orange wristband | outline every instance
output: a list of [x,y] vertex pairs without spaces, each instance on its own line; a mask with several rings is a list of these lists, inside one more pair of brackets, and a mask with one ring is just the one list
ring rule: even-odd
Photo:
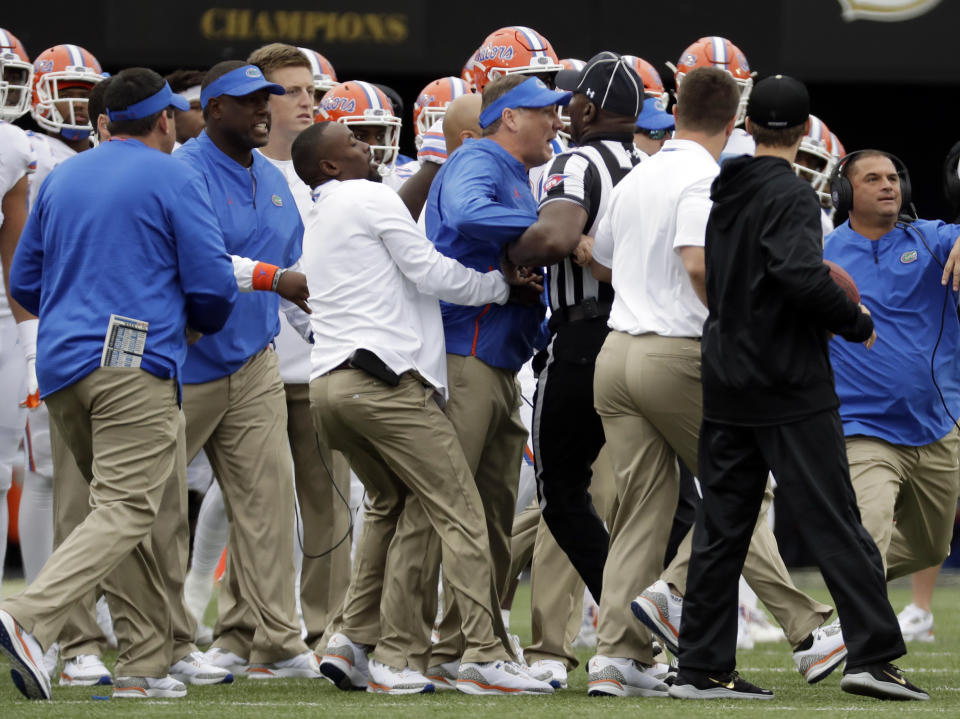
[[258,262],[254,269],[252,281],[252,286],[254,290],[263,291],[271,291],[273,288],[273,279],[279,267],[268,263]]

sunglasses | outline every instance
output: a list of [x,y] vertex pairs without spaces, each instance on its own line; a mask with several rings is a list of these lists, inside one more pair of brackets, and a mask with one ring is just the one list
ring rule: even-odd
[[672,130],[667,129],[649,130],[637,128],[637,132],[641,133],[650,139],[656,141],[668,138]]

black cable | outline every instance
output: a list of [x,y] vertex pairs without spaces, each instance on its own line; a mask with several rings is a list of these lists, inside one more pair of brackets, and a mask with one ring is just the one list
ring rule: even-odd
[[328,549],[321,553],[316,555],[310,554],[305,551],[302,532],[304,531],[302,518],[299,512],[299,502],[295,500],[295,512],[298,524],[302,530],[296,532],[299,545],[304,558],[313,559],[321,558],[333,552],[351,536],[354,526],[354,520],[353,513],[350,508],[349,501],[346,499],[334,480],[334,475],[326,463],[323,457],[323,448],[320,442],[319,435],[315,433],[318,450],[318,455],[332,485],[335,491],[340,498],[347,510],[350,519],[348,528],[344,536]]
[[[937,339],[930,360],[930,368],[931,378],[936,389],[940,400],[946,414],[953,422],[960,433],[960,424],[949,409],[935,373],[935,356],[941,342],[945,326],[945,315],[951,288],[949,280],[944,289],[944,296],[941,311],[940,324]],[[945,265],[939,259],[928,244],[920,231],[913,227],[912,222],[901,221],[896,224],[908,231],[912,231],[919,239],[938,265],[945,270]]]

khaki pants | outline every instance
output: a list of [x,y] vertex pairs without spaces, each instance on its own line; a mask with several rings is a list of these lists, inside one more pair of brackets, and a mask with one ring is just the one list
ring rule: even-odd
[[[495,574],[498,597],[503,596],[510,578],[510,544],[523,451],[529,433],[519,417],[521,395],[515,372],[492,367],[475,357],[447,354],[447,363],[450,398],[444,410],[454,428],[473,476],[483,505]],[[433,647],[431,664],[460,659],[464,645],[460,631],[460,616],[456,598],[444,591],[444,615],[439,628],[440,639]],[[435,554],[426,561],[436,562],[440,558]],[[505,631],[501,640],[509,647]]]
[[[313,380],[310,386],[311,409],[323,443],[342,452],[365,485],[372,508],[379,502],[391,513],[386,521],[378,521],[368,509],[346,602],[345,622],[357,574],[371,571],[364,563],[366,557],[379,557],[376,546],[372,552],[368,543],[388,539],[390,524],[404,523],[403,513],[416,512],[413,524],[420,527],[426,519],[439,537],[446,574],[463,614],[462,630],[467,642],[464,661],[485,662],[508,656],[494,632],[496,627],[503,631],[480,498],[452,426],[433,399],[434,392],[410,373],[404,374],[398,387],[390,387],[358,370],[339,370]],[[378,645],[373,657],[392,666],[403,665],[405,657],[396,656],[390,647]],[[397,570],[385,561],[383,607],[388,607],[387,589],[398,584],[390,574]],[[347,634],[354,641],[366,641]],[[406,500],[415,495],[417,502]]]
[[[611,544],[604,575],[604,591],[600,606],[597,654],[634,659],[649,665],[652,661],[650,634],[630,611],[631,600],[663,574],[663,558],[678,497],[678,455],[695,474],[697,470],[697,444],[702,414],[702,394],[700,380],[700,345],[698,340],[647,335],[633,336],[613,330],[608,337],[596,362],[595,403],[602,420],[615,477],[619,506],[611,526]],[[777,617],[792,643],[799,643],[830,614],[830,608],[814,601],[794,588],[781,560],[771,531],[765,521],[758,521],[743,573],[748,583]],[[671,566],[685,566],[689,553],[689,538],[681,545]]]
[[191,460],[203,447],[222,489],[229,526],[227,565],[221,588],[215,646],[244,657],[254,664],[280,661],[308,651],[300,636],[295,604],[294,533],[294,491],[289,450],[285,434],[287,422],[286,401],[274,351],[268,348],[255,355],[233,374],[210,382],[184,386],[183,410],[186,417],[187,455]]
[[300,582],[301,613],[307,629],[306,641],[309,647],[318,642],[345,594],[350,576],[350,525],[351,513],[349,508],[350,468],[343,455],[320,444],[310,411],[308,383],[284,385],[288,412],[287,433],[294,464],[295,485],[303,529],[303,558]]
[[121,645],[116,668],[117,675],[164,677],[173,661],[170,649],[170,618],[161,574],[154,556],[151,533],[165,488],[174,473],[185,478],[185,462],[181,444],[183,428],[175,380],[163,380],[138,369],[100,368],[84,378],[46,398],[50,416],[90,485],[91,512],[55,551],[35,581],[22,594],[3,605],[45,648],[55,641],[79,597],[88,597],[101,583],[117,616],[138,616],[138,623],[117,627],[118,635],[130,638],[128,644]]
[[960,483],[958,464],[960,440],[956,429],[952,429],[946,436],[935,442],[919,447],[892,444],[876,438],[861,436],[847,437],[846,445],[851,477],[864,527],[878,545],[889,580],[940,564],[949,553]]

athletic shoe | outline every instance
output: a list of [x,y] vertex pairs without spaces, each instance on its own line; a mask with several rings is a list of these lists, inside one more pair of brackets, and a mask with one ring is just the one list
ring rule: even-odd
[[933,642],[935,638],[933,628],[934,621],[932,612],[924,610],[911,603],[897,616],[904,641]]
[[681,670],[669,690],[669,696],[679,699],[731,699],[764,700],[772,699],[774,695],[772,691],[760,688],[740,677],[736,671],[729,673],[687,675]]
[[890,663],[878,663],[854,668],[847,667],[840,683],[840,688],[848,693],[882,699],[905,700],[929,700],[929,695],[924,691],[907,680],[900,669]]
[[437,664],[428,668],[426,676],[428,680],[432,683],[437,691],[456,690],[459,666],[459,662],[455,660],[450,662]]
[[204,659],[205,663],[218,668],[224,669],[235,676],[245,676],[245,672],[248,666],[248,660],[243,658],[236,654],[218,647],[212,647],[204,653]]
[[371,658],[368,665],[369,677],[367,691],[373,693],[398,694],[418,694],[433,693],[435,689],[434,685],[422,674],[408,667],[400,668],[392,667]]
[[617,658],[598,655],[588,661],[588,696],[666,697],[669,687],[664,681],[668,669],[668,665],[660,664],[649,666],[628,658]]
[[568,685],[568,674],[567,669],[563,662],[556,660],[549,660],[545,659],[534,661],[528,668],[528,674],[541,681],[545,681],[556,689],[565,689]]
[[460,662],[456,687],[460,692],[473,695],[553,694],[555,689],[550,684],[535,679],[514,662],[493,661],[484,663]]
[[114,631],[112,616],[105,596],[101,594],[96,603],[96,621],[109,647],[115,649],[118,647],[117,638]]
[[313,679],[321,677],[320,668],[315,654],[311,651],[307,651],[284,660],[269,663],[253,664],[247,668],[247,676],[251,679],[269,679],[298,678]]
[[652,654],[654,663],[670,664],[671,660],[663,644],[657,639],[652,639],[651,646],[652,644]]
[[28,699],[51,699],[50,679],[42,664],[43,651],[36,639],[19,625],[9,612],[0,609],[0,651],[9,659],[11,666],[11,676],[18,690]]
[[368,684],[368,660],[367,655],[369,647],[353,643],[343,633],[336,633],[330,638],[319,665],[319,671],[336,686],[342,690],[353,690],[366,691]]
[[60,675],[59,686],[84,686],[109,685],[113,684],[111,675],[99,656],[93,655],[80,655],[65,660]]
[[785,640],[785,635],[782,629],[772,624],[765,613],[761,610],[757,608],[751,608],[741,604],[741,608],[745,611],[745,615],[748,625],[750,635],[755,643],[770,643]]
[[186,686],[181,682],[169,676],[160,678],[146,677],[123,677],[118,676],[114,685],[113,698],[184,698],[187,693]]
[[43,655],[42,662],[47,674],[51,678],[56,675],[59,662],[59,642],[54,642]]
[[183,657],[172,665],[170,669],[170,677],[185,684],[202,685],[227,684],[234,682],[234,675],[226,669],[208,662],[204,653],[199,651],[194,651]]
[[665,642],[668,649],[675,655],[679,653],[678,649],[679,631],[682,614],[682,599],[670,592],[668,584],[662,580],[658,580],[633,600],[631,608],[635,616]]
[[816,629],[813,633],[813,643],[809,649],[793,651],[793,658],[797,668],[808,683],[813,684],[818,682],[827,676],[846,659],[847,651],[839,622],[835,620],[832,624]]

